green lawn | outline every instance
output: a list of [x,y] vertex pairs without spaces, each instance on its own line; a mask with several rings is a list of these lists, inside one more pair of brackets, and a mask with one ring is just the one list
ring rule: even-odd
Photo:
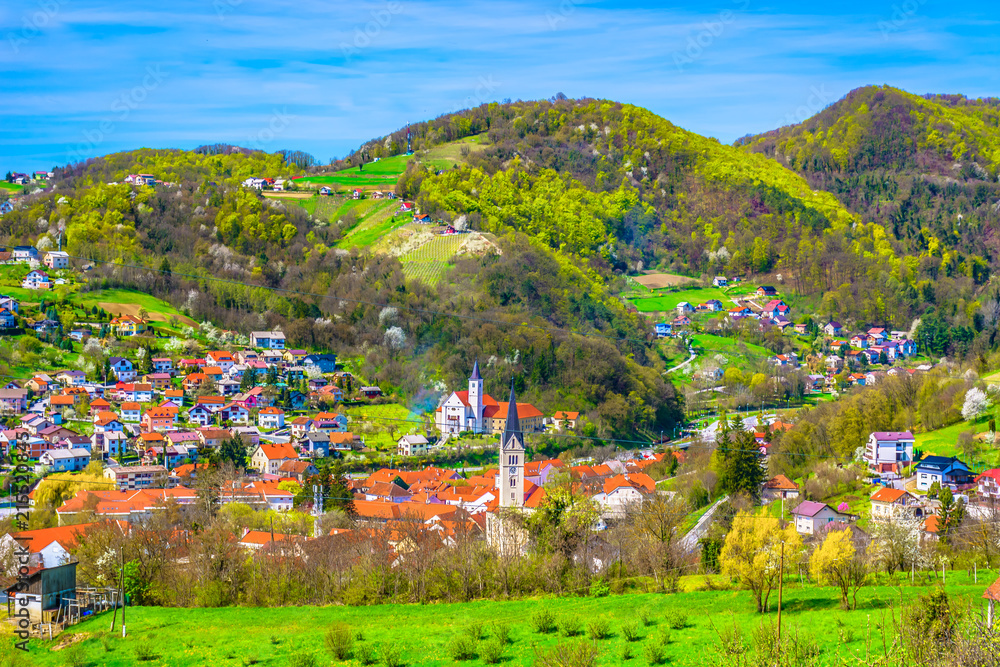
[[631,299],[639,312],[661,312],[674,310],[679,303],[687,301],[694,307],[711,299],[717,299],[723,303],[725,310],[732,306],[730,298],[721,288],[699,288],[667,293],[662,295],[642,298]]
[[25,190],[25,186],[20,185],[7,182],[8,181],[0,181],[0,190],[4,190],[9,192],[11,194],[21,194]]
[[339,186],[348,188],[385,189],[393,187],[400,176],[405,170],[407,163],[413,156],[401,155],[382,159],[377,162],[365,164],[361,170],[356,166],[330,174],[319,176],[313,176],[295,180],[297,184],[305,184]]
[[[353,420],[348,428],[362,435],[368,448],[383,451],[395,450],[398,439],[403,435],[418,432],[421,428],[419,416],[412,415],[409,409],[402,405],[396,404],[380,404],[382,405],[348,406],[344,407],[341,411]],[[376,431],[367,433],[367,429],[361,427],[368,423]],[[395,428],[395,434],[389,431]]]
[[408,279],[421,281],[427,284],[433,285],[437,283],[453,265],[449,262],[457,253],[462,243],[468,236],[454,235],[452,236],[439,236],[418,248],[400,257],[404,274]]
[[91,307],[100,303],[133,304],[150,312],[167,316],[174,316],[184,317],[180,312],[170,304],[160,299],[141,292],[122,289],[108,289],[82,293],[78,293],[73,296],[72,301],[81,306]]
[[[747,354],[759,358],[770,358],[775,354],[761,346],[741,341],[737,339],[706,334],[697,334],[692,337],[697,352],[706,354],[741,355]],[[734,360],[731,356],[730,361]]]
[[398,203],[392,200],[372,202],[374,206],[367,210],[363,218],[342,238],[336,243],[336,247],[343,249],[360,248],[365,248],[376,242],[397,229],[413,221],[411,214],[396,214]]
[[419,162],[424,165],[430,166],[438,170],[445,170],[466,162],[465,156],[462,155],[462,148],[468,148],[469,152],[477,152],[485,149],[489,144],[486,134],[482,133],[456,141],[433,147],[420,155]]
[[958,450],[957,443],[959,435],[966,431],[972,431],[977,434],[987,431],[989,425],[985,422],[973,423],[964,421],[933,431],[915,434],[915,449],[920,451],[921,455],[957,456],[977,471],[995,467],[1000,464],[1000,457],[997,450],[984,443],[981,444],[978,454],[973,461],[965,461],[965,456]]
[[[181,609],[136,607],[127,609],[128,638],[109,634],[110,611],[73,627],[67,632],[86,636],[77,650],[84,652],[79,661],[69,661],[73,653],[49,650],[55,642],[32,639],[28,661],[34,666],[84,664],[121,667],[139,664],[137,647],[149,647],[154,657],[145,661],[149,665],[239,667],[252,664],[271,666],[292,664],[291,656],[300,652],[314,657],[316,665],[330,665],[332,657],[324,644],[324,630],[334,623],[344,623],[363,635],[363,643],[377,648],[394,645],[401,651],[401,664],[413,667],[455,665],[447,645],[474,624],[484,625],[484,640],[493,635],[493,622],[509,624],[511,641],[504,651],[503,665],[526,666],[534,664],[535,647],[546,650],[568,641],[557,633],[541,634],[532,629],[531,618],[542,607],[554,614],[557,626],[566,619],[579,619],[584,627],[594,619],[606,621],[611,635],[597,642],[598,665],[647,664],[642,648],[661,641],[661,632],[670,635],[665,650],[669,665],[698,666],[717,663],[718,630],[739,626],[748,642],[754,629],[774,621],[774,612],[764,617],[754,612],[750,592],[723,590],[677,593],[673,595],[647,593],[600,597],[569,597],[539,600],[499,601],[425,605],[393,604],[362,607],[313,607]],[[783,631],[814,639],[821,651],[819,664],[841,664],[837,657],[864,652],[866,628],[872,628],[876,645],[882,645],[878,630],[890,607],[926,591],[926,586],[880,586],[861,589],[857,611],[842,611],[834,588],[801,587],[793,570],[786,578],[782,615]],[[994,576],[984,572],[977,586],[965,572],[949,572],[947,588],[954,608],[981,607],[980,595]],[[620,656],[626,644],[621,625],[637,619],[639,609],[648,609],[653,625],[640,628],[638,640],[631,644],[635,658],[625,663]],[[703,584],[707,577],[695,576],[682,580],[682,591]],[[477,667],[486,663],[478,656],[464,664]],[[669,629],[670,619],[683,621],[677,629]],[[725,585],[725,578],[712,576],[713,583]],[[360,665],[357,659],[333,664]],[[776,603],[776,593],[771,596],[772,611]],[[851,632],[837,633],[838,626]]]

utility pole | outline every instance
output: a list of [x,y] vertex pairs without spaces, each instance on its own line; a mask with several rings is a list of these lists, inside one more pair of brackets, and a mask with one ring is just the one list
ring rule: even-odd
[[122,548],[121,555],[121,572],[120,595],[122,603],[122,637],[126,638],[125,610],[126,602],[124,591],[124,566],[125,562],[124,557],[124,551]]
[[781,613],[782,603],[783,581],[784,542],[784,541],[781,541],[781,550],[779,570],[779,584],[778,599],[777,622],[777,639],[776,650],[777,664],[780,665],[781,637]]

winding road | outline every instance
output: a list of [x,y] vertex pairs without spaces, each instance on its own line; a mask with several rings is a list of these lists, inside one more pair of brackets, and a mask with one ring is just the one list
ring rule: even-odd
[[728,500],[728,494],[718,499],[699,520],[689,533],[684,536],[681,540],[681,544],[682,548],[689,552],[694,550],[698,547],[698,542],[707,532],[714,518],[715,512],[722,503]]

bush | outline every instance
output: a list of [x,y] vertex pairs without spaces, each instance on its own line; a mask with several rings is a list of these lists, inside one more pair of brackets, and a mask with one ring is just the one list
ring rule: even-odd
[[280,643],[280,639],[275,635],[273,633],[270,637],[270,643],[273,645],[277,645]]
[[534,667],[594,667],[597,661],[598,653],[596,646],[586,641],[580,641],[573,643],[568,642],[560,644],[548,650],[536,649]]
[[397,645],[393,644],[385,645],[381,650],[382,658],[382,663],[384,667],[402,667],[401,651]]
[[648,627],[655,626],[656,620],[651,611],[648,607],[644,607],[638,611],[638,617],[643,626]]
[[287,663],[288,667],[316,667],[316,658],[312,654],[301,652],[303,653],[297,653],[290,656]]
[[157,659],[158,656],[150,645],[145,643],[140,643],[135,645],[135,656],[138,661],[151,661]]
[[536,632],[547,634],[553,632],[556,626],[556,620],[554,614],[546,608],[542,607],[532,617],[532,625]]
[[633,655],[633,648],[631,644],[627,643],[622,645],[620,653],[620,660],[623,662],[631,660],[634,656]]
[[353,651],[354,637],[350,628],[346,623],[336,623],[327,629],[324,639],[327,648],[335,659],[342,661],[351,659]]
[[83,648],[81,644],[76,643],[64,650],[65,664],[69,667],[85,667],[89,664]]
[[608,638],[610,635],[610,629],[608,621],[606,619],[598,618],[590,621],[587,626],[589,637],[593,640],[602,640]]
[[477,642],[483,638],[484,628],[484,623],[479,620],[468,625],[466,629],[467,635]]
[[671,630],[667,628],[661,628],[659,635],[659,645],[665,646],[671,643],[672,639]]
[[579,618],[573,617],[566,617],[561,624],[561,631],[564,636],[569,637],[574,637],[580,635],[582,632],[582,623]]
[[111,642],[111,636],[106,632],[102,631],[98,636],[104,651],[109,653],[112,649]]
[[372,645],[363,643],[356,646],[354,653],[356,659],[366,666],[375,664],[377,660],[375,650]]
[[643,653],[645,658],[650,665],[659,665],[664,663],[666,659],[665,649],[659,644],[651,643],[644,646]]
[[641,639],[638,621],[627,621],[622,624],[621,629],[622,634],[627,642],[634,642]]
[[245,667],[249,667],[258,663],[259,659],[258,655],[254,653],[250,653],[242,659],[242,663]]
[[668,613],[665,620],[670,628],[677,630],[687,627],[688,623],[688,615],[678,611],[674,610]]
[[494,637],[480,645],[480,656],[486,664],[497,664],[501,662],[503,655],[505,644],[498,637]]
[[492,632],[494,637],[500,641],[502,645],[506,645],[512,643],[510,638],[511,632],[511,627],[509,623],[499,621],[495,621],[492,625]]
[[472,659],[475,655],[476,641],[469,636],[465,635],[456,635],[449,643],[447,647],[448,653],[453,660],[460,661]]

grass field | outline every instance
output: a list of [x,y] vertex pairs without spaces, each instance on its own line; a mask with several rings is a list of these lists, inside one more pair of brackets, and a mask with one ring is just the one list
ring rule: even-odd
[[0,181],[0,190],[6,191],[10,194],[15,194],[13,195],[21,194],[25,190],[25,186],[4,181]]
[[960,452],[957,445],[959,435],[967,430],[979,434],[987,431],[988,426],[986,422],[975,423],[963,421],[934,431],[915,434],[915,449],[920,451],[921,455],[957,456],[977,472],[1000,465],[1000,452],[988,444],[981,441],[977,456],[972,460],[966,460],[965,455]]
[[[382,451],[395,451],[398,439],[403,435],[415,433],[421,429],[421,424],[417,418],[412,415],[407,407],[397,404],[385,404],[366,406],[347,406],[341,411],[352,419],[351,428],[356,429],[354,432],[363,434],[366,446],[370,449]],[[368,423],[375,432],[362,431],[361,425]],[[395,434],[390,433],[390,429],[395,429]]]
[[188,325],[197,326],[196,322],[181,313],[169,303],[147,294],[131,290],[115,289],[110,289],[76,294],[71,298],[75,304],[89,308],[96,305],[113,314],[128,314],[137,315],[140,308],[145,309],[149,314],[149,319],[165,322],[174,317]]
[[348,249],[356,247],[363,248],[370,246],[395,230],[412,221],[412,214],[406,214],[394,215],[398,208],[398,203],[392,200],[371,202],[375,205],[366,210],[359,223],[352,227],[348,233],[335,244],[337,248]]
[[405,171],[407,163],[412,156],[400,155],[382,159],[377,162],[365,164],[363,168],[354,167],[323,176],[314,176],[295,180],[298,185],[309,184],[317,186],[325,185],[346,188],[358,188],[367,190],[382,189],[392,189],[401,174]]
[[[324,644],[324,632],[332,623],[345,623],[364,636],[360,643],[375,647],[377,652],[390,645],[399,649],[402,666],[429,667],[458,664],[450,656],[448,644],[475,624],[483,626],[483,640],[492,636],[494,622],[508,624],[510,633],[502,664],[525,667],[534,663],[535,649],[548,650],[568,641],[557,632],[542,634],[533,629],[531,619],[542,607],[553,613],[557,627],[569,619],[579,619],[585,634],[588,621],[605,620],[610,635],[596,642],[599,665],[648,664],[642,649],[661,642],[663,632],[670,637],[664,648],[668,665],[697,666],[717,663],[718,631],[738,625],[747,641],[761,623],[774,623],[774,613],[764,616],[754,613],[750,592],[723,590],[664,594],[648,593],[601,597],[567,597],[551,599],[424,605],[393,604],[363,607],[316,607],[183,609],[136,607],[127,609],[128,638],[108,634],[110,611],[71,628],[68,632],[85,638],[78,645],[81,659],[73,663],[71,650],[50,651],[66,634],[54,641],[31,640],[28,663],[37,666],[76,664],[122,667],[139,663],[138,647],[149,647],[154,657],[142,655],[146,664],[179,667],[307,664],[291,657],[297,654],[312,656],[314,665],[330,665],[332,656]],[[857,611],[842,611],[834,588],[800,587],[794,571],[786,576],[782,616],[783,632],[812,638],[821,650],[819,664],[840,664],[838,657],[863,654],[868,627],[875,645],[882,646],[877,626],[893,627],[888,614],[928,589],[924,586],[873,586],[860,590]],[[981,571],[978,585],[964,572],[949,572],[946,589],[952,600],[952,608],[983,607],[979,597],[994,575]],[[621,626],[639,617],[638,610],[647,610],[653,624],[641,627],[629,661],[621,659],[626,643]],[[704,583],[705,576],[682,579],[682,590]],[[475,667],[485,664],[479,655],[463,663]],[[331,664],[360,665],[357,659]],[[839,626],[851,632],[836,632]]]
[[726,356],[732,361],[738,361],[737,357],[751,357],[765,359],[775,355],[772,352],[763,347],[735,339],[707,334],[697,334],[692,337],[696,351],[700,354],[722,354]]
[[667,293],[662,295],[643,298],[631,299],[639,312],[664,312],[674,310],[678,304],[685,301],[691,303],[694,307],[711,299],[719,299],[727,309],[732,306],[731,300],[721,288],[701,288]]
[[433,147],[420,155],[418,162],[430,166],[437,170],[445,170],[466,162],[465,156],[462,155],[463,148],[467,148],[470,152],[477,152],[485,149],[489,143],[485,133]]

